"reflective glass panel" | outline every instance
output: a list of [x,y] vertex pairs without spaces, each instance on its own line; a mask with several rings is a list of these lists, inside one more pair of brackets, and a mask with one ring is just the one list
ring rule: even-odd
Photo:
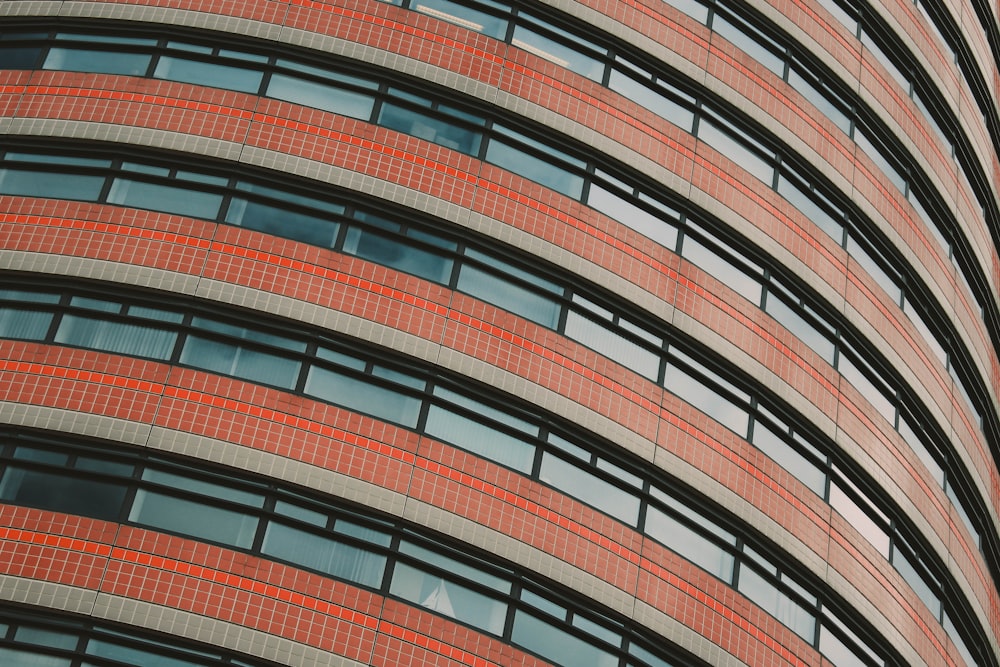
[[109,203],[149,210],[159,211],[214,221],[218,216],[223,197],[219,194],[195,191],[185,187],[128,180],[123,178],[115,178],[107,198]]
[[228,65],[192,60],[170,56],[161,56],[156,65],[153,77],[158,78],[249,93],[257,93],[260,87],[263,72]]
[[484,457],[525,473],[530,472],[535,450],[534,446],[516,437],[500,432],[489,426],[436,405],[430,405],[425,429],[428,434]]
[[139,76],[145,75],[151,60],[151,55],[118,51],[102,51],[85,49],[58,47],[51,47],[43,65],[43,69]]
[[395,595],[445,616],[450,617],[497,635],[502,633],[506,616],[507,605],[484,594],[439,576],[422,571],[408,564],[400,562],[395,565],[389,593]]
[[77,200],[82,201],[97,201],[106,179],[102,176],[84,175],[15,169],[10,169],[0,169],[0,194]]
[[315,108],[366,121],[370,120],[374,105],[374,97],[370,94],[345,89],[334,84],[312,81],[299,77],[276,73],[271,76],[266,92],[267,96],[296,104]]
[[314,365],[309,371],[305,387],[305,392],[318,398],[353,410],[372,415],[413,428],[417,422],[421,402],[419,398],[401,393],[396,390],[375,384],[369,377],[355,377]]
[[177,332],[168,331],[126,323],[99,320],[67,314],[62,318],[55,336],[55,342],[114,353],[160,359],[167,359],[171,356],[177,337]]
[[352,545],[342,543],[333,538],[306,531],[272,521],[267,528],[261,549],[262,553],[368,587],[378,588],[381,584],[387,557]]
[[249,548],[252,544],[258,521],[257,517],[240,512],[143,489],[137,492],[128,520],[137,524],[243,548]]

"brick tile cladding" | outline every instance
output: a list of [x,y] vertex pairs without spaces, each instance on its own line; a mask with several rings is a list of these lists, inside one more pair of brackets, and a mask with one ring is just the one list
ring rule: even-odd
[[[0,2],[0,437],[0,655],[71,659],[20,640],[11,617],[109,627],[262,665],[1000,665],[998,410],[998,121],[995,102],[1000,32],[988,3],[783,1],[672,4],[658,0],[482,3],[354,0]],[[476,388],[467,438],[529,441],[537,458],[521,468],[492,449],[429,433],[433,396],[413,420],[316,395],[304,373],[291,385],[194,363],[180,351],[159,358],[52,330],[29,336],[17,323],[41,306],[12,305],[22,293],[61,293],[54,317],[87,319],[72,294],[194,311],[173,330],[190,339],[197,320],[215,312],[232,327],[263,321],[271,335],[307,338],[296,364],[328,344],[369,354],[368,383],[383,357],[442,386]],[[97,451],[145,470],[163,461],[277,496],[255,511],[273,523],[284,497],[364,516],[396,532],[380,550],[395,567],[373,582],[265,551],[263,527],[250,542],[226,542],[176,523],[144,521],[136,497],[153,492],[137,471],[117,520],[13,490],[33,442],[62,451]],[[350,240],[319,245],[274,226],[230,225],[237,198],[284,189],[290,217],[324,198],[349,203],[330,215],[343,226],[356,208],[455,240],[467,266],[492,266],[474,246],[505,260],[517,285],[476,291],[455,277],[438,280],[349,248]],[[213,218],[114,195],[133,162],[168,166],[142,172],[178,182],[186,169],[224,177],[193,188],[218,193],[227,205]],[[421,566],[410,541],[445,558],[427,577],[507,606],[498,624],[404,591],[401,572]],[[54,155],[70,155],[69,168],[107,180],[92,197],[43,188]],[[182,73],[180,42],[201,45],[186,67],[257,67],[260,88]],[[351,80],[337,105],[270,92],[281,77],[300,76],[300,89]],[[125,61],[145,39],[153,59],[144,71],[122,72],[93,54],[125,35],[111,53]],[[447,121],[466,128],[487,117],[474,131],[489,148],[463,150],[434,134]],[[548,282],[559,282],[559,315],[550,323],[514,302],[539,298]],[[498,411],[539,424],[529,438],[488,420]],[[792,323],[824,320],[833,354]],[[823,207],[844,211],[840,238],[813,217]],[[818,89],[843,99],[851,115],[845,132]],[[345,111],[353,98],[377,90],[371,115]],[[861,14],[880,27],[881,50],[850,19]],[[532,642],[524,627],[547,618],[550,646]],[[607,496],[632,495],[634,518],[614,512]],[[604,313],[617,338],[583,335]],[[782,448],[766,448],[762,432],[780,421]],[[393,108],[420,117],[406,129],[392,125]],[[817,488],[801,473],[801,458],[825,477]],[[3,40],[23,40],[35,61],[21,59]],[[404,237],[422,254],[436,243],[417,233]],[[654,512],[671,517],[674,532],[654,531]],[[828,204],[801,205],[801,192],[822,192]],[[616,190],[620,207],[599,205],[601,189]],[[813,63],[817,84],[804,88],[801,63]],[[661,93],[682,112],[664,113],[652,98]],[[54,485],[91,478],[49,471]],[[504,162],[500,147],[517,145],[522,158]],[[775,314],[779,290],[795,321]],[[660,217],[663,234],[631,216]],[[797,198],[788,189],[789,177],[805,183]],[[735,564],[722,572],[706,553]],[[498,594],[486,581],[510,579]]]

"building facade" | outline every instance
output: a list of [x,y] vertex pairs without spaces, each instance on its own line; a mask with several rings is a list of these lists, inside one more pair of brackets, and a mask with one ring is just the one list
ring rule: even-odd
[[1000,666],[1000,474],[1000,192],[1000,37],[996,6],[977,0],[627,0],[9,0],[0,9],[0,665],[67,665],[564,665],[568,667]]

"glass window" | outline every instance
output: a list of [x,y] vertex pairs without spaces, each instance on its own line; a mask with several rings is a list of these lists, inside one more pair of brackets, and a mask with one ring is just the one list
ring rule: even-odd
[[25,310],[20,308],[0,307],[0,337],[33,340],[43,340],[53,319],[53,313]]
[[203,369],[252,381],[290,389],[295,386],[300,372],[301,362],[264,352],[225,342],[212,340],[191,335],[186,338],[179,362]]
[[223,197],[219,194],[197,191],[184,187],[135,181],[122,178],[115,178],[107,198],[109,203],[209,220],[217,219]]
[[110,659],[126,664],[147,667],[194,667],[202,664],[199,660],[198,664],[187,659],[168,656],[158,652],[132,647],[95,639],[91,639],[87,644],[86,653],[92,656]]
[[703,116],[699,124],[697,133],[698,139],[708,144],[718,152],[764,182],[768,187],[772,185],[774,174],[774,167],[759,154],[734,137],[720,125],[722,121],[709,119]]
[[457,285],[457,289],[549,328],[555,328],[558,324],[560,305],[547,295],[538,293],[512,283],[506,279],[472,265],[465,265],[461,267]]
[[815,106],[830,120],[849,136],[851,135],[852,125],[851,116],[841,110],[841,106],[831,100],[831,93],[825,87],[821,90],[818,86],[822,85],[810,76],[803,75],[800,68],[808,72],[808,69],[797,64],[790,69],[788,75],[788,82],[809,102]]
[[4,647],[0,647],[0,661],[6,667],[70,667],[71,662],[71,658],[54,656],[37,653],[31,650],[22,650]]
[[421,402],[419,398],[401,393],[393,389],[374,384],[370,377],[359,378],[314,365],[309,371],[305,387],[305,392],[320,399],[357,411],[368,414],[413,428],[417,424]]
[[151,55],[147,54],[60,47],[51,47],[43,64],[43,69],[139,76],[145,75],[151,60]]
[[617,667],[618,663],[617,657],[562,629],[544,620],[519,609],[515,614],[512,633],[512,641],[558,664],[580,667]]
[[14,466],[9,466],[0,480],[0,499],[45,510],[81,515],[114,522],[119,519],[126,491],[124,486],[114,483],[102,482],[59,472],[47,472]]
[[778,47],[752,27],[745,24],[736,25],[720,13],[716,13],[712,20],[712,30],[723,37],[780,77],[784,76],[784,59],[774,52]]
[[54,648],[71,650],[76,648],[78,641],[78,636],[75,634],[28,626],[19,626],[16,631],[14,637],[16,641]]
[[669,249],[675,249],[677,240],[677,230],[675,226],[668,222],[593,182],[588,193],[587,204],[592,207]]
[[249,328],[196,316],[192,320],[192,326],[208,331],[219,333],[227,336],[255,342],[296,352],[304,352],[306,348],[306,343],[300,340],[265,332],[258,329]]
[[821,196],[817,192],[808,192],[784,174],[779,174],[777,191],[796,208],[840,245],[844,243],[844,227],[842,221],[842,216],[836,217],[813,199]]
[[565,335],[620,363],[626,367],[653,381],[658,381],[661,360],[660,355],[631,341],[626,339],[603,324],[584,316],[573,310],[568,310],[566,319]]
[[140,489],[136,494],[128,520],[141,525],[246,549],[252,545],[259,518],[246,513],[209,505],[201,502],[144,489]]
[[644,532],[701,568],[727,582],[732,582],[734,561],[733,555],[719,545],[657,507],[649,506],[647,510]]
[[866,511],[841,488],[842,481],[835,481],[830,484],[830,491],[829,504],[843,516],[847,523],[854,527],[859,532],[888,560],[889,556],[890,538],[882,527],[872,519]]
[[[601,82],[605,65],[593,57],[522,25],[516,25],[513,34],[511,44],[550,61],[561,67],[569,69],[592,80]],[[570,40],[582,41],[580,37],[566,36]]]
[[105,176],[85,175],[16,169],[0,169],[0,194],[77,200],[82,201],[97,201],[105,181]]
[[340,226],[337,222],[326,220],[315,215],[292,210],[286,207],[274,206],[240,198],[233,198],[227,211],[225,222],[276,236],[306,243],[316,246],[329,248],[333,246]]
[[408,564],[400,562],[395,565],[389,593],[395,595],[445,616],[456,619],[496,635],[502,634],[506,617],[507,605],[500,601],[439,576],[422,571]]
[[262,79],[262,72],[229,65],[192,60],[171,56],[161,56],[156,65],[153,76],[157,78],[250,93],[257,93]]
[[[296,76],[274,73],[269,81],[266,93],[269,97],[366,121],[370,120],[374,106],[374,97],[370,94],[346,89],[335,84],[312,81]],[[287,61],[279,61],[279,64],[288,65]],[[323,71],[323,75],[331,75]]]
[[260,494],[223,485],[213,482],[148,467],[143,472],[142,479],[151,482],[175,489],[180,489],[206,496],[258,508],[263,507],[265,499]]
[[809,459],[797,451],[790,445],[773,432],[760,421],[756,421],[754,427],[753,444],[765,454],[784,468],[818,495],[824,498],[826,493],[826,473]]
[[618,487],[547,451],[542,458],[539,479],[548,484],[595,507],[605,513],[635,527],[638,520],[639,508],[639,498],[634,494]]
[[524,473],[530,472],[535,452],[534,446],[518,438],[499,431],[489,426],[436,405],[431,405],[428,412],[425,430],[427,434]]
[[[522,149],[495,138],[489,142],[485,157],[486,161],[575,199],[581,198],[584,180],[582,176],[571,172],[549,160],[543,159]],[[549,155],[554,151],[548,147],[542,147]]]
[[[884,393],[868,375],[864,373],[850,356],[846,354],[841,354],[838,363],[838,368],[844,379],[860,393],[867,401],[873,405],[880,414],[894,427],[896,422],[896,409],[894,401]],[[870,369],[865,369],[873,373]]]
[[55,336],[55,343],[79,346],[107,352],[165,360],[170,358],[177,338],[177,333],[128,323],[106,321],[68,314],[63,316]]
[[0,69],[34,69],[42,51],[42,47],[24,47],[6,46],[0,48]]
[[692,236],[688,235],[684,239],[682,247],[682,256],[697,265],[703,270],[719,281],[728,286],[756,305],[761,304],[762,292],[762,285],[756,277],[750,275],[727,259]]
[[432,116],[386,101],[381,107],[377,124],[474,156],[478,155],[482,138],[481,132],[468,129],[456,124],[452,121]]
[[[508,19],[504,17],[499,17],[447,0],[421,0],[410,5],[413,10],[498,39],[504,39],[507,31]],[[491,2],[481,2],[477,4],[502,8],[506,11],[511,11],[507,7]]]
[[673,100],[664,92],[657,90],[651,80],[647,82],[638,80],[617,69],[613,69],[610,74],[608,87],[672,123],[689,133],[693,132],[694,111]]
[[386,557],[352,545],[342,543],[330,537],[310,532],[272,521],[267,527],[261,550],[264,554],[339,578],[372,588],[380,588],[386,563]]
[[892,556],[892,564],[936,618],[940,618],[942,607],[941,600],[915,568],[908,557],[896,546],[894,546]]
[[790,306],[775,293],[770,291],[766,303],[766,311],[779,323],[808,346],[829,364],[833,365],[835,359],[836,343],[824,332],[820,330]]
[[746,438],[749,425],[749,414],[733,402],[677,366],[672,365],[668,368],[664,387],[670,391],[736,433]]
[[403,239],[390,237],[358,227],[351,227],[347,233],[343,248],[344,252],[442,284],[449,283],[454,260],[436,252],[419,247]]
[[739,590],[761,607],[812,645],[815,638],[815,631],[816,621],[814,616],[774,585],[751,568],[744,566],[740,570]]

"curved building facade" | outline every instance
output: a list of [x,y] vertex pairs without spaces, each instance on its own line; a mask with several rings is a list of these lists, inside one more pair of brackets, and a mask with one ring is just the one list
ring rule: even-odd
[[1000,666],[1000,356],[1000,127],[997,6],[977,0],[391,0],[25,0],[0,4],[0,664],[63,666],[563,665],[567,667]]

